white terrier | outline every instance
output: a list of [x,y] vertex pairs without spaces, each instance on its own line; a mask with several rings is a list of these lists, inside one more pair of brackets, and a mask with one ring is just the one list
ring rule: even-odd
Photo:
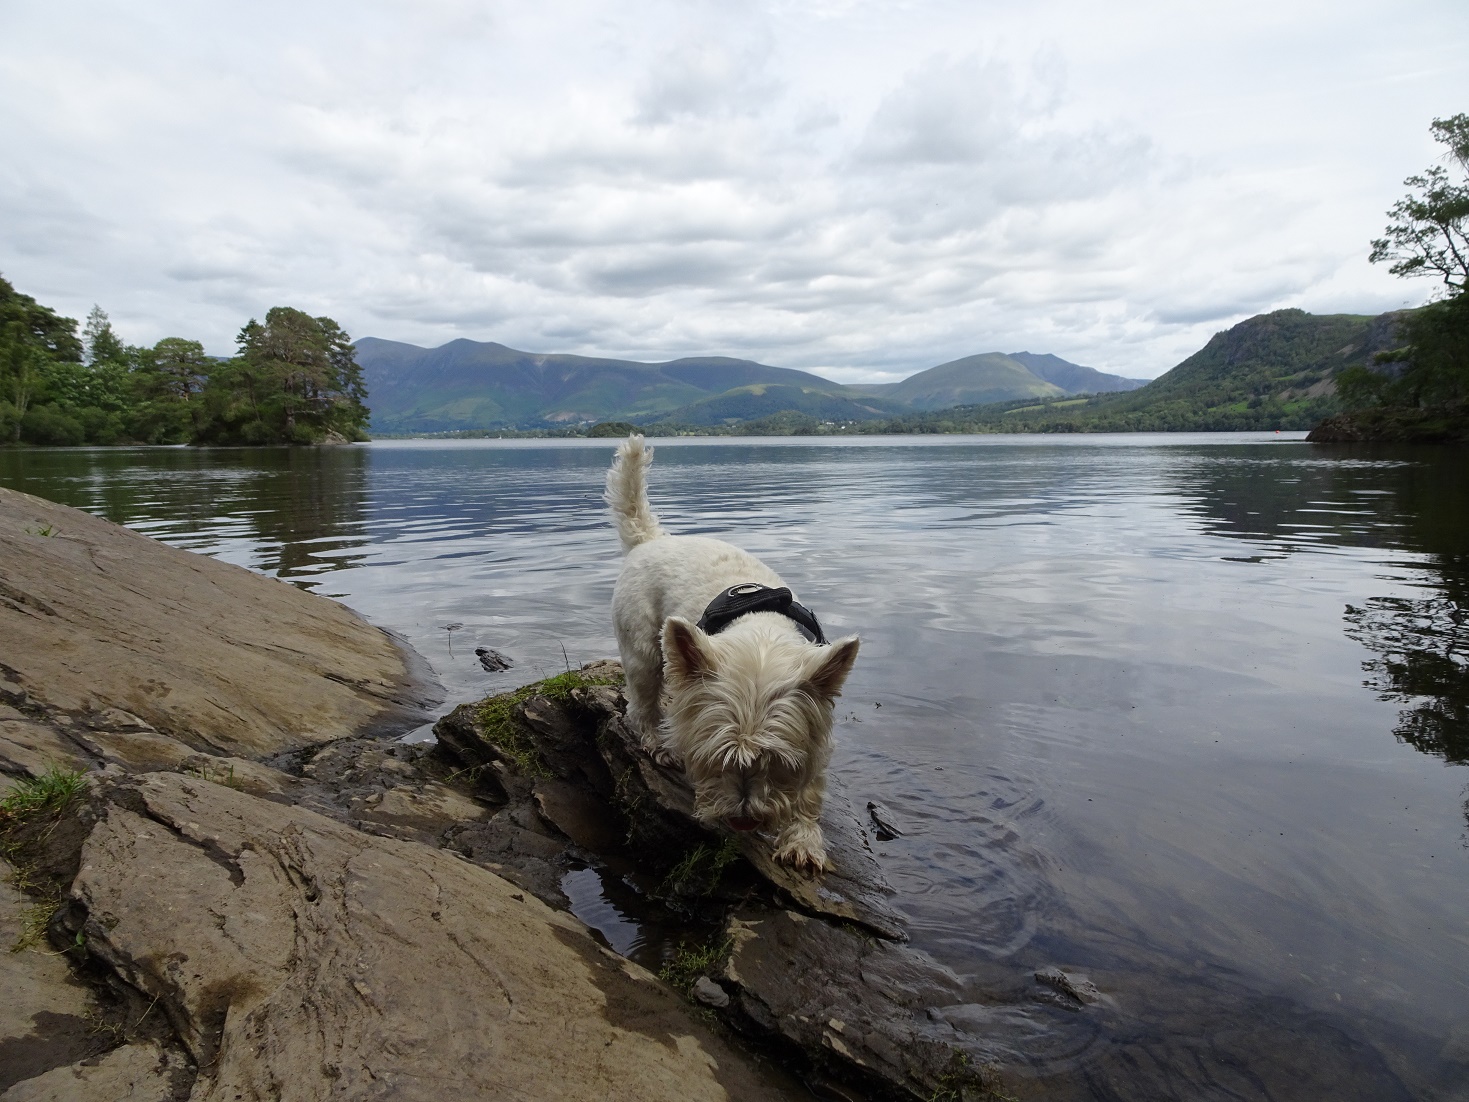
[[709,826],[721,823],[737,831],[775,830],[774,858],[798,868],[821,872],[828,864],[819,820],[830,753],[834,702],[857,657],[859,642],[855,636],[828,646],[814,615],[795,601],[776,574],[751,554],[716,539],[664,534],[647,500],[646,475],[653,453],[636,434],[620,445],[608,476],[606,494],[626,557],[613,596],[614,627],[627,682],[628,716],[650,754],[663,764],[681,764],[695,789],[695,815]]

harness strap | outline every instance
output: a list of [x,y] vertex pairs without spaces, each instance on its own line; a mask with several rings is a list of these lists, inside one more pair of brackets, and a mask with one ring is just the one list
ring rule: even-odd
[[829,645],[815,614],[794,599],[788,587],[773,588],[753,583],[743,583],[730,587],[721,593],[707,606],[697,626],[708,635],[717,634],[739,617],[756,612],[771,611],[779,613],[794,622],[805,638],[819,645]]

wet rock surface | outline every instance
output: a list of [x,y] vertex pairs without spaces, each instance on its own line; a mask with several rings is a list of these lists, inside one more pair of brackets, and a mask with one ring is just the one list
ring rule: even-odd
[[438,701],[407,651],[342,605],[212,558],[179,550],[83,512],[0,487],[0,755],[0,771],[37,771],[57,760],[91,768],[112,762],[130,770],[173,768],[190,753],[258,758],[284,750],[424,721],[427,707]]
[[[503,831],[496,858],[504,872],[556,903],[563,897],[549,886],[554,873],[588,862],[622,874],[640,871],[647,913],[667,923],[685,920],[691,941],[671,956],[663,973],[724,1023],[798,1069],[819,1096],[838,1098],[985,1098],[1028,1071],[1025,1058],[993,1035],[1030,1036],[1043,1029],[1028,1016],[1051,1012],[1017,974],[983,990],[908,946],[905,924],[871,849],[867,832],[839,778],[830,776],[822,823],[833,867],[821,876],[804,875],[772,861],[770,836],[712,832],[694,820],[692,792],[680,771],[654,763],[625,722],[618,665],[601,662],[515,694],[459,707],[439,722],[437,756],[484,782],[484,798],[505,801],[481,832]],[[514,846],[515,831],[531,831],[528,811],[551,830],[536,847]]]
[[[394,642],[341,606],[217,561],[174,550],[71,509],[0,490],[0,769],[9,779],[0,789],[0,904],[0,962],[0,1099],[19,1100],[417,1098],[767,1099],[803,1096],[799,1083],[748,1051],[650,972],[602,948],[579,921],[541,901],[559,902],[569,847],[615,843],[626,824],[607,825],[613,779],[599,762],[571,772],[577,783],[465,767],[450,755],[381,738],[414,727],[429,692]],[[13,792],[47,792],[42,781],[86,769],[83,785],[27,803]],[[566,717],[554,709],[531,717],[551,748]]]

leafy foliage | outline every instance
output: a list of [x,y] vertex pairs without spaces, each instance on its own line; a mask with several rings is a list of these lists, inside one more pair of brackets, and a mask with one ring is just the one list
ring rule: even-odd
[[0,277],[0,440],[41,445],[222,443],[227,444],[319,443],[329,439],[362,440],[367,426],[366,390],[350,339],[331,318],[314,318],[288,307],[269,310],[264,325],[252,319],[240,333],[240,356],[227,360],[208,356],[200,342],[171,336],[149,348],[128,346],[116,335],[104,310],[94,306],[79,339],[76,322],[40,305]]
[[1312,439],[1453,441],[1469,439],[1469,295],[1463,294],[1469,287],[1469,113],[1434,120],[1431,129],[1435,139],[1447,148],[1447,158],[1458,167],[1460,179],[1455,181],[1444,166],[1434,166],[1404,182],[1414,190],[1388,211],[1392,221],[1385,236],[1372,242],[1371,262],[1391,261],[1389,271],[1403,277],[1431,276],[1442,281],[1445,298],[1403,316],[1399,329],[1404,345],[1378,354],[1374,368],[1362,367],[1343,374],[1338,386],[1346,413],[1317,427]]
[[368,413],[363,378],[347,334],[329,317],[314,318],[290,307],[276,307],[268,311],[264,324],[251,319],[237,337],[240,355],[210,371],[203,395],[206,420],[197,435],[198,442],[228,444],[318,443],[333,433],[347,440],[364,439]]
[[1461,179],[1456,181],[1447,169],[1437,164],[1403,182],[1414,190],[1389,209],[1392,220],[1384,237],[1372,241],[1371,262],[1392,261],[1388,271],[1404,277],[1426,276],[1439,279],[1451,294],[1458,295],[1469,287],[1469,114],[1460,113],[1447,119],[1435,119],[1430,128],[1435,140],[1447,147],[1447,157],[1458,166]]

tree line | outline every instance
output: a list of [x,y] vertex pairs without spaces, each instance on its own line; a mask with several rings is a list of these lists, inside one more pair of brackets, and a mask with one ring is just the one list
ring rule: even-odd
[[1347,420],[1367,436],[1417,438],[1469,439],[1469,114],[1461,113],[1446,119],[1434,119],[1430,129],[1435,140],[1445,148],[1446,165],[1436,165],[1404,181],[1412,190],[1389,209],[1390,223],[1384,236],[1372,242],[1371,262],[1390,262],[1389,272],[1402,277],[1429,277],[1440,282],[1440,298],[1417,310],[1405,313],[1398,329],[1403,346],[1380,355],[1376,366],[1347,369],[1336,378],[1337,391],[1348,413]]
[[105,311],[95,306],[83,326],[20,292],[0,276],[0,442],[37,445],[148,444],[276,445],[365,440],[368,415],[365,384],[349,337],[334,320],[287,307],[270,308],[263,322],[252,319],[239,332],[235,357],[210,357],[198,341],[169,336],[150,347],[126,345],[113,329]]

